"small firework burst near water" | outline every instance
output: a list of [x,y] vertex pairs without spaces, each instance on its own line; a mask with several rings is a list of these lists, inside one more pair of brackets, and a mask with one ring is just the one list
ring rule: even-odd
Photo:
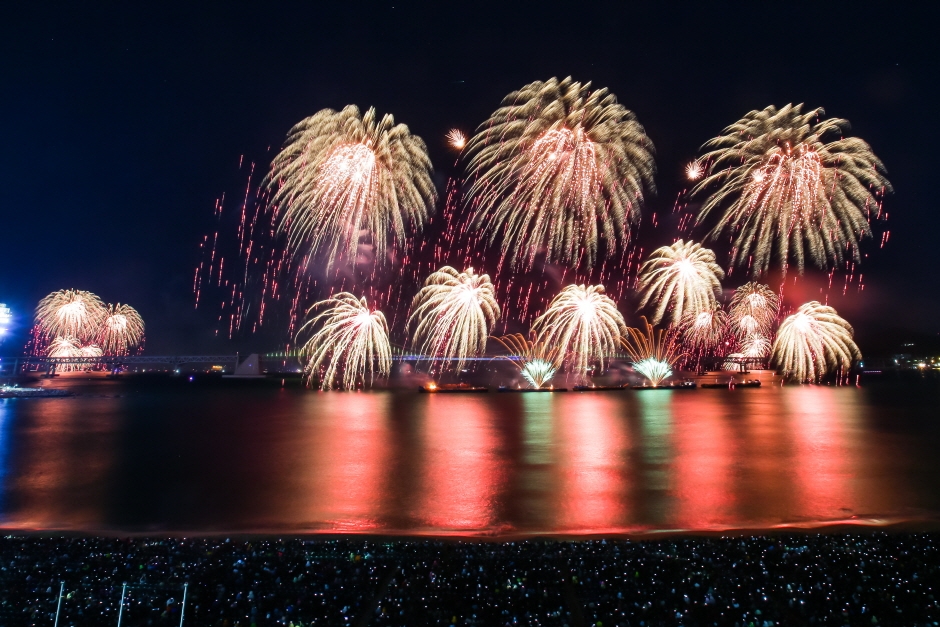
[[633,361],[634,369],[650,381],[651,385],[656,387],[672,374],[672,368],[683,356],[677,343],[675,333],[672,329],[667,330],[661,329],[656,331],[645,317],[641,317],[643,324],[643,329],[631,327],[627,330],[627,335],[620,343],[630,356]]
[[311,338],[299,349],[302,358],[307,360],[305,371],[308,377],[308,384],[313,379],[318,379],[322,390],[337,388],[352,390],[362,386],[371,385],[376,377],[387,377],[391,369],[391,349],[385,317],[380,311],[370,311],[365,298],[359,299],[349,293],[340,293],[330,298],[315,304],[310,311],[321,311],[303,325],[298,333],[299,337],[315,329]]
[[507,358],[519,369],[520,373],[533,389],[539,389],[548,384],[558,370],[558,350],[550,348],[547,344],[536,339],[530,340],[519,334],[515,334],[494,338],[510,352]]
[[409,329],[413,329],[412,344],[425,355],[444,360],[442,368],[452,368],[458,371],[464,367],[468,358],[481,355],[485,351],[487,338],[502,313],[496,301],[495,289],[487,274],[477,275],[471,267],[461,273],[448,265],[429,275],[422,288],[414,298],[408,322]]
[[721,290],[720,280],[724,278],[724,271],[717,265],[714,253],[697,243],[679,240],[672,245],[662,247],[654,251],[640,269],[638,279],[639,290],[642,295],[639,309],[649,306],[653,307],[652,322],[656,325],[665,318],[678,322],[685,316],[714,310]]
[[589,369],[596,364],[603,370],[607,360],[614,352],[626,326],[622,315],[618,310],[615,302],[607,296],[603,285],[568,285],[554,298],[545,312],[534,321],[533,330],[537,337],[548,346],[556,347],[565,368],[578,381],[586,380]]
[[736,289],[729,308],[729,322],[732,332],[739,343],[744,344],[751,338],[760,337],[766,338],[771,336],[773,327],[777,319],[779,307],[779,297],[766,285],[754,282],[749,282]]
[[812,301],[801,306],[796,312],[783,320],[772,348],[772,361],[783,371],[792,378],[799,381],[818,381],[827,374],[837,369],[848,369],[854,360],[861,358],[861,354],[853,339],[853,330],[850,324],[838,315],[834,308]]
[[723,339],[726,331],[727,315],[716,305],[710,310],[688,313],[677,323],[677,330],[684,346],[690,351],[701,357],[715,351]]

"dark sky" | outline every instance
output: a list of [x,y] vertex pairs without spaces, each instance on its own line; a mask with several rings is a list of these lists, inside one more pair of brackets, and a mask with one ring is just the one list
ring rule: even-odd
[[[935,199],[939,147],[937,14],[931,3],[690,3],[686,6],[655,2],[482,3],[362,3],[309,1],[294,3],[114,3],[34,3],[5,8],[0,29],[0,300],[13,306],[24,327],[37,300],[52,290],[75,286],[138,307],[148,324],[148,353],[230,351],[252,345],[252,338],[215,341],[213,311],[193,311],[192,278],[201,236],[211,228],[213,202],[223,192],[234,193],[245,180],[236,169],[240,155],[261,160],[282,142],[292,124],[322,108],[356,104],[392,113],[427,141],[436,168],[446,176],[453,161],[440,138],[452,125],[470,130],[487,117],[507,93],[531,81],[566,76],[609,88],[643,123],[657,150],[659,192],[647,209],[668,212],[682,186],[681,168],[706,140],[751,109],[794,102],[825,107],[828,115],[847,118],[885,163],[896,192],[885,200],[892,240],[884,250],[869,242],[864,294],[843,305],[865,344],[897,329],[936,336],[940,329],[936,250],[940,218]],[[16,352],[23,342],[13,337],[1,352]],[[641,235],[668,243],[671,233]]]

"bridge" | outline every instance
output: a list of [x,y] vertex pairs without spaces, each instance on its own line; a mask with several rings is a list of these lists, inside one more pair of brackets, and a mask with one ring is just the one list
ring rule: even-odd
[[[124,356],[107,355],[97,356],[67,357],[25,356],[0,358],[0,373],[17,374],[32,367],[37,370],[45,370],[47,374],[54,374],[58,367],[66,365],[91,366],[106,366],[112,369],[129,366],[150,365],[166,365],[176,368],[184,364],[236,364],[238,359],[238,354],[222,355]],[[8,370],[8,364],[13,365]]]

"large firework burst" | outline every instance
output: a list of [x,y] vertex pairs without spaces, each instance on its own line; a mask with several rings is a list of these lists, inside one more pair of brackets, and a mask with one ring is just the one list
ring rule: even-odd
[[639,290],[642,295],[639,307],[653,306],[652,323],[657,324],[663,320],[667,313],[670,321],[679,321],[688,314],[714,311],[721,289],[720,282],[725,272],[717,265],[714,252],[690,241],[679,240],[673,244],[656,249],[641,266],[638,277]]
[[853,360],[861,358],[861,354],[853,339],[853,330],[849,323],[838,315],[834,308],[812,301],[803,305],[793,314],[784,319],[780,326],[772,351],[773,362],[787,375],[799,381],[817,381],[826,374],[836,369],[846,369],[851,366]]
[[558,359],[559,351],[536,339],[529,340],[519,333],[493,338],[509,351],[508,359],[518,368],[523,377],[535,389],[539,389],[545,386],[554,376],[559,366]]
[[436,199],[436,192],[431,179],[431,165],[424,142],[404,125],[395,123],[391,114],[378,119],[374,107],[361,114],[356,106],[347,106],[339,112],[327,108],[295,125],[289,133],[284,147],[273,161],[266,183],[274,192],[272,201],[278,212],[278,229],[287,232],[290,250],[303,257],[324,254],[327,270],[340,259],[354,264],[361,239],[367,235],[371,238],[377,258],[384,258],[387,248],[393,243],[403,245],[409,230],[423,227]]
[[413,301],[408,323],[409,328],[414,328],[413,343],[422,352],[433,357],[450,359],[455,361],[443,363],[445,368],[451,366],[458,371],[463,368],[468,358],[482,354],[485,350],[487,337],[500,316],[500,309],[496,301],[495,289],[488,274],[476,275],[472,267],[461,273],[449,266],[444,266],[429,276]]
[[632,327],[628,328],[626,337],[621,339],[620,343],[630,356],[633,362],[634,369],[645,377],[655,387],[672,374],[672,368],[683,356],[676,339],[675,330],[671,328],[656,330],[645,317],[641,317],[643,324],[642,329]]
[[848,257],[860,261],[858,241],[870,234],[869,217],[879,211],[877,198],[891,189],[882,163],[862,139],[842,136],[850,124],[841,118],[821,119],[824,112],[821,108],[802,113],[802,104],[751,112],[704,145],[709,151],[699,160],[707,164],[707,174],[691,192],[694,194],[713,189],[697,216],[699,224],[713,211],[721,209],[721,217],[711,233],[712,238],[728,231],[733,237],[732,265],[748,265],[755,277],[767,270],[774,256],[785,272],[791,260],[801,273],[807,258],[819,267],[833,266]]
[[109,305],[108,310],[99,330],[97,341],[104,353],[110,355],[125,355],[140,345],[144,336],[144,322],[140,315],[132,306],[119,304],[115,305]]
[[625,328],[625,322],[614,301],[607,296],[603,285],[586,286],[582,285],[568,285],[554,298],[545,312],[534,321],[532,330],[545,344],[556,348],[566,369],[574,374],[577,381],[586,380],[588,368],[597,363],[602,370],[606,361],[614,352]]
[[54,292],[43,298],[38,304],[35,315],[36,322],[44,338],[67,337],[74,338],[81,343],[89,342],[94,339],[107,312],[103,302],[94,294],[87,291],[67,289]]
[[391,351],[386,320],[382,312],[369,310],[365,297],[358,299],[352,294],[343,292],[315,304],[310,311],[321,311],[301,327],[298,335],[319,327],[301,349],[300,353],[307,361],[305,370],[309,378],[319,378],[321,389],[326,390],[336,387],[351,390],[373,382],[376,377],[386,377],[391,369]]
[[497,111],[483,124],[468,143],[470,186],[467,199],[475,209],[474,224],[488,234],[490,241],[501,235],[503,258],[510,257],[512,266],[531,267],[537,254],[543,250],[547,260],[591,267],[595,262],[600,238],[606,239],[606,254],[611,255],[629,240],[631,226],[638,221],[644,191],[654,191],[653,177],[655,170],[652,144],[633,113],[622,106],[606,89],[591,90],[591,83],[581,84],[570,79],[533,82],[507,96]]
[[768,286],[755,282],[749,282],[736,289],[729,307],[731,329],[737,339],[743,343],[749,338],[761,336],[766,337],[771,335],[773,326],[777,318],[779,306],[779,297]]

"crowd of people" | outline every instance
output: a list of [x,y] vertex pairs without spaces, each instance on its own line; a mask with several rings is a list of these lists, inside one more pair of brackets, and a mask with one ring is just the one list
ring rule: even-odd
[[482,626],[635,627],[711,625],[766,627],[773,625],[939,625],[940,534],[851,534],[710,538],[676,538],[638,542],[616,540],[485,542],[385,539],[119,539],[95,537],[6,536],[0,542],[0,626],[51,626],[74,627],[115,625],[191,625],[227,627],[391,626],[454,625]]

